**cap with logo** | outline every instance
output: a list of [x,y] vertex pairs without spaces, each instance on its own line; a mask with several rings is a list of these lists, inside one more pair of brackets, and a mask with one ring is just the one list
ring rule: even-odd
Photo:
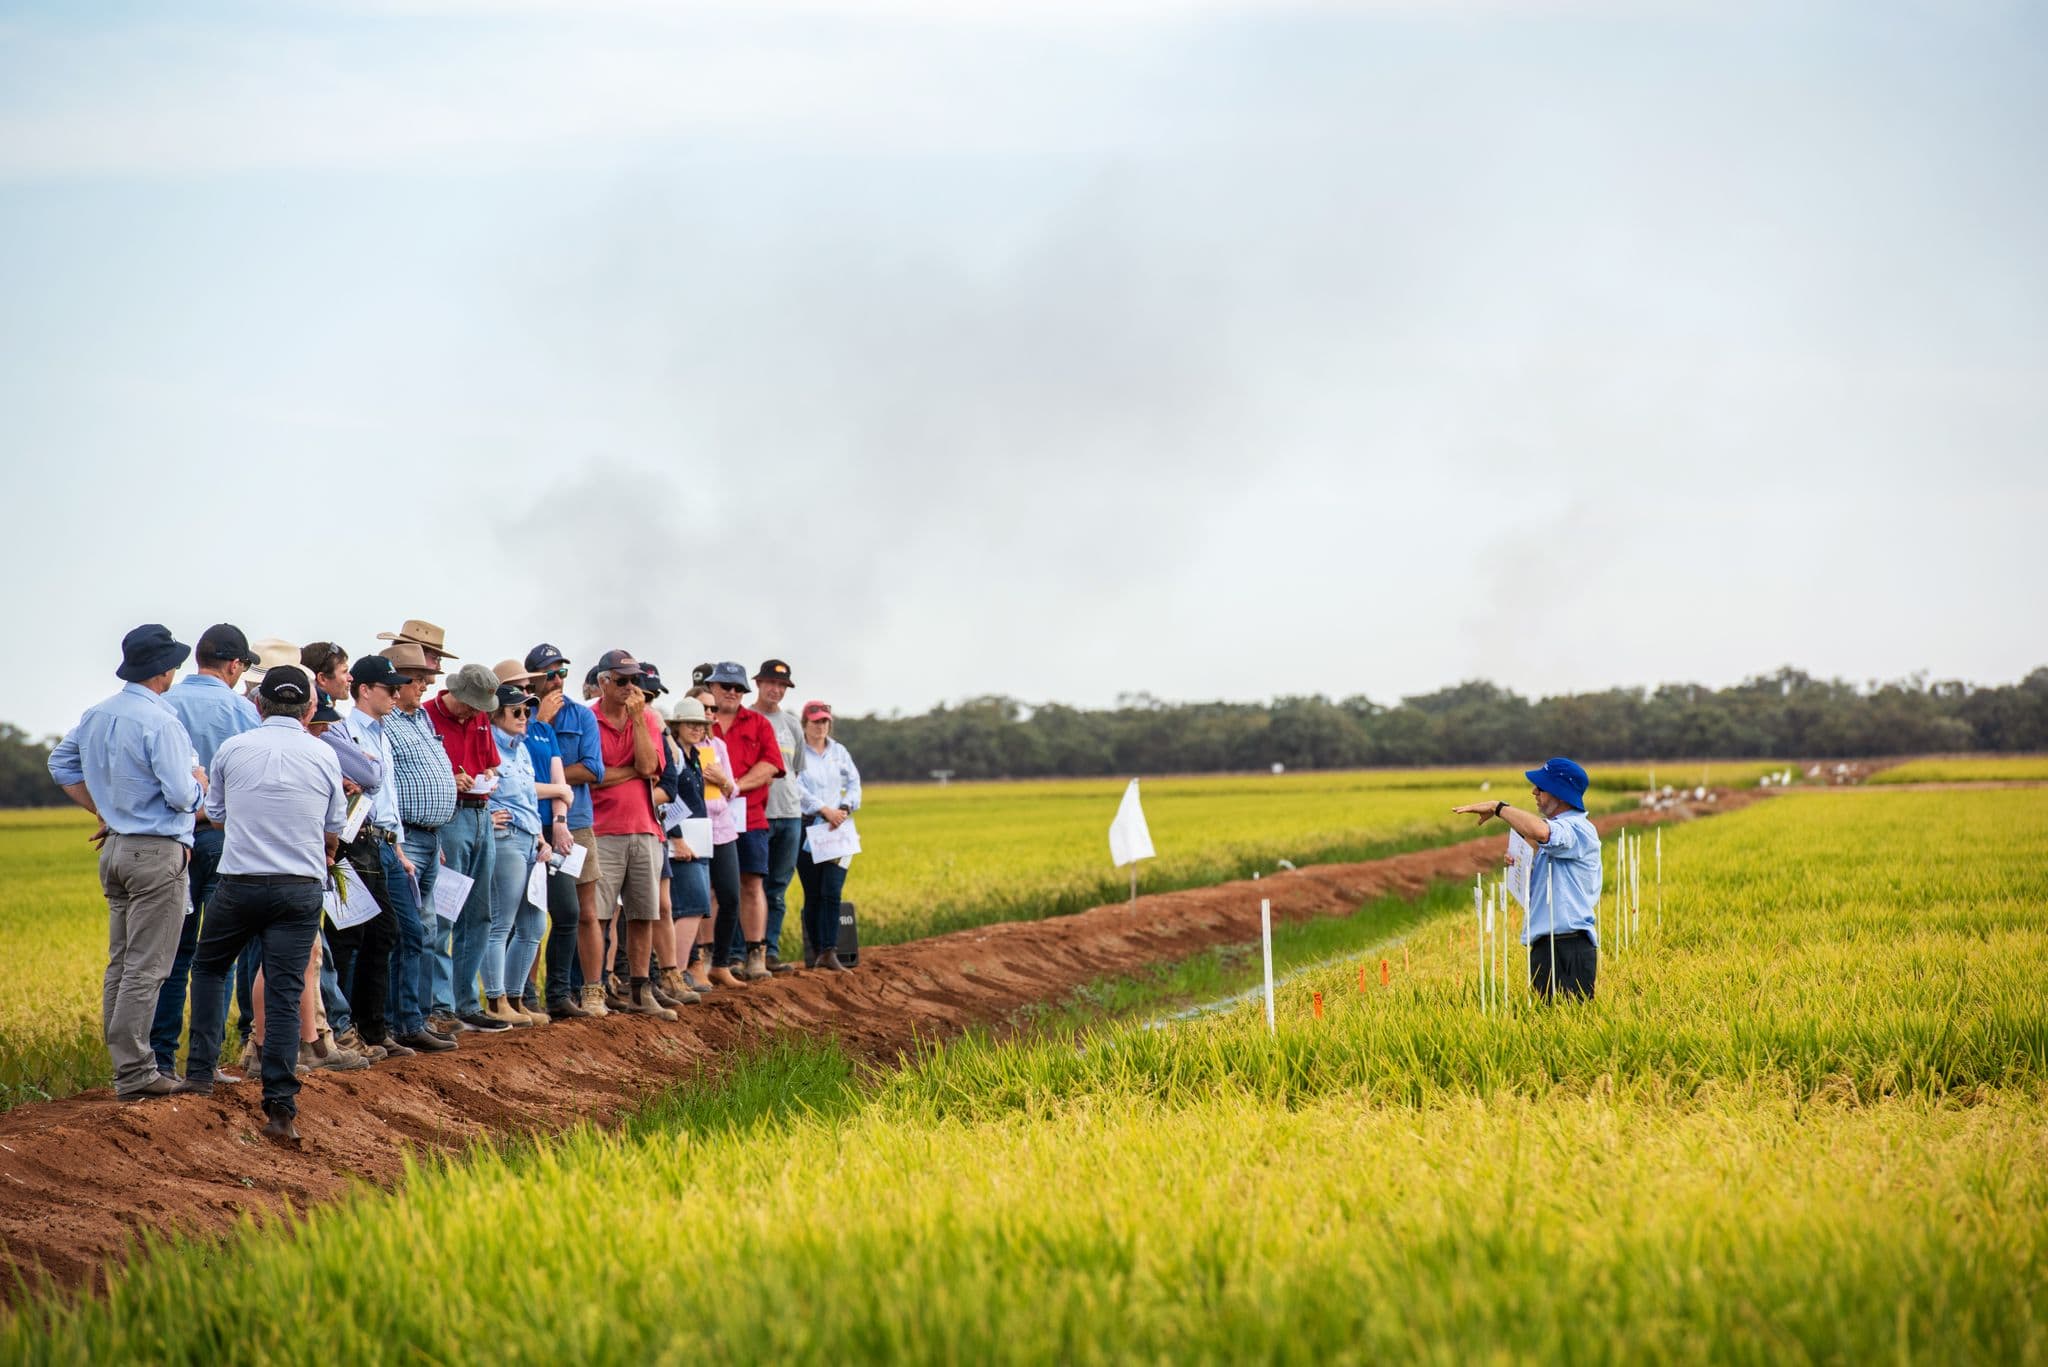
[[302,667],[292,663],[268,667],[256,691],[263,699],[289,706],[302,705],[312,700],[314,691],[310,676]]
[[790,667],[785,661],[771,658],[763,662],[753,677],[756,682],[775,681],[787,684],[793,684]]
[[401,672],[398,665],[384,655],[369,655],[353,661],[350,666],[351,684],[352,690],[367,686],[382,685],[394,690],[410,682]]
[[455,700],[475,710],[488,712],[496,708],[499,681],[490,668],[473,662],[463,665],[449,677],[446,690]]
[[179,667],[190,654],[190,647],[176,640],[166,626],[159,624],[146,624],[129,631],[122,640],[123,659],[116,671],[117,676],[125,681],[138,683]]
[[828,720],[833,719],[833,711],[829,704],[822,701],[813,700],[806,703],[802,710],[802,718],[806,723],[820,716]]
[[443,671],[429,658],[424,649],[416,643],[402,642],[388,647],[379,653],[401,671],[432,676],[440,675]]
[[633,677],[642,673],[642,667],[633,655],[625,649],[614,649],[606,652],[601,656],[596,667],[600,674],[609,673],[617,677]]
[[695,665],[692,670],[691,683],[692,688],[702,687],[707,683],[716,665],[707,662]]
[[241,629],[231,624],[222,623],[211,626],[201,633],[195,652],[200,663],[224,663],[238,660],[246,666],[255,666],[260,661]]
[[500,708],[530,705],[537,700],[521,685],[509,683],[501,683],[496,689],[496,707]]
[[417,645],[451,659],[461,658],[446,648],[444,631],[438,625],[418,619],[408,619],[398,632],[379,632],[376,639]]
[[743,692],[750,692],[749,681],[742,666],[735,661],[724,661],[717,664],[707,677],[706,682],[713,686],[726,685],[739,687]]
[[544,643],[535,646],[525,654],[523,663],[526,670],[536,674],[544,673],[559,665],[568,663],[568,659],[553,645]]
[[639,687],[651,697],[662,695],[668,691],[661,678],[659,667],[651,662],[641,662],[640,667]]
[[334,705],[334,701],[323,689],[318,694],[318,705],[309,720],[312,723],[321,723],[332,724],[339,723],[344,719]]

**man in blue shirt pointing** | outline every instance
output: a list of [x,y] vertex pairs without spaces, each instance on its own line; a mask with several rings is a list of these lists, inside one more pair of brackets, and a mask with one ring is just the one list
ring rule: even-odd
[[1594,995],[1598,964],[1597,909],[1602,883],[1601,839],[1583,808],[1589,777],[1581,765],[1560,756],[1527,773],[1537,811],[1527,813],[1500,800],[1456,806],[1455,813],[1479,815],[1481,825],[1498,816],[1535,848],[1530,881],[1530,907],[1522,941],[1530,948],[1529,968],[1533,989],[1547,999],[1556,991],[1589,999]]

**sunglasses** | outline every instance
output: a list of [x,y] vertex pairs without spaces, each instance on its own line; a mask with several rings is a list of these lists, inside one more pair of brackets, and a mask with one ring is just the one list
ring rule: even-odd
[[566,668],[558,668],[546,671],[540,676],[544,679],[553,680],[566,678],[570,671]]
[[743,694],[747,691],[745,685],[727,683],[712,683],[711,687],[718,690]]

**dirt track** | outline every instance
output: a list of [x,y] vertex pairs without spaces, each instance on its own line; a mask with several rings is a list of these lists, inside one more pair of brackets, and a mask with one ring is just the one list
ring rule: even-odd
[[[1007,1019],[1026,1004],[1059,999],[1086,983],[1256,937],[1260,896],[1286,921],[1346,913],[1385,893],[1420,894],[1431,881],[1497,867],[1503,837],[1486,838],[1366,863],[1314,867],[1261,880],[1151,896],[1070,916],[1006,923],[863,952],[861,968],[847,975],[798,975],[711,998],[672,1024],[617,1017],[486,1037],[464,1035],[461,1049],[346,1074],[318,1073],[307,1079],[299,1101],[304,1150],[282,1151],[260,1139],[259,1085],[253,1079],[209,1097],[120,1105],[103,1090],[0,1113],[0,1268],[27,1273],[39,1266],[64,1286],[104,1288],[103,1266],[142,1228],[217,1234],[244,1212],[263,1214],[337,1198],[357,1179],[387,1186],[399,1179],[407,1146],[446,1151],[492,1135],[562,1130],[586,1118],[606,1122],[635,1100],[701,1067],[715,1068],[776,1031],[831,1032],[864,1057],[891,1062],[913,1042]],[[1734,792],[1700,813],[1746,806],[1752,795]],[[1649,818],[1632,813],[1598,820],[1602,831]],[[13,1298],[12,1277],[0,1277],[0,1298]]]

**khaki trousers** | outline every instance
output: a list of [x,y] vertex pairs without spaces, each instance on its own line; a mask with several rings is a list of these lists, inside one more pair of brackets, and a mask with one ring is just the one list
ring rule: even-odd
[[150,1083],[159,1074],[149,1039],[159,992],[173,965],[187,905],[189,847],[172,837],[110,834],[99,857],[99,874],[109,909],[109,960],[103,982],[103,1036],[112,1059],[116,1094],[130,1093]]

